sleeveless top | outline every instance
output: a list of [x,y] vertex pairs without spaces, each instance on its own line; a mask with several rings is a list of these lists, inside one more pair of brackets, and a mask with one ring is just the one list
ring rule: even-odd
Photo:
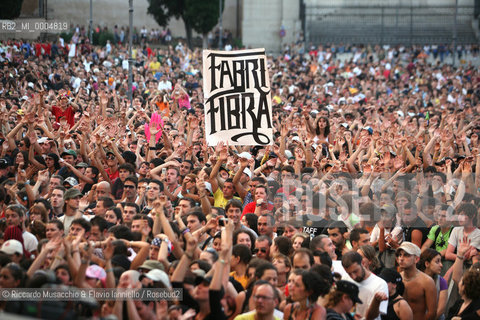
[[389,298],[388,306],[386,315],[381,315],[381,319],[384,320],[400,320],[400,319],[397,315],[394,309],[394,305],[400,301],[405,299],[401,297],[397,297],[399,296],[398,293],[394,293],[396,294]]
[[[313,304],[308,307],[308,309],[307,316],[304,318],[310,320],[312,316],[314,311],[315,311],[315,304]],[[295,312],[298,308],[299,306],[294,304],[291,309],[290,312],[288,320],[293,320],[294,318],[292,317]]]

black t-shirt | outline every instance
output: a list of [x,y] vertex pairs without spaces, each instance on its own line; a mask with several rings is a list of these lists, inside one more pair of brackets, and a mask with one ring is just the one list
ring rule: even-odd
[[449,320],[456,316],[461,317],[462,320],[480,320],[480,316],[478,315],[477,311],[480,310],[480,298],[478,298],[474,300],[463,310],[463,312],[459,314],[459,311],[464,301],[460,299],[451,307],[448,313],[447,320]]
[[429,231],[429,229],[420,217],[416,217],[418,218],[409,226],[404,225],[402,228],[405,236],[405,241],[411,242],[412,240],[412,234],[414,230],[418,230],[422,232],[422,244],[426,241]]
[[300,219],[298,219],[302,221],[303,233],[309,234],[311,239],[312,238],[321,234],[326,234],[326,228],[329,222],[319,216],[309,214],[307,215],[302,215]]
[[[210,319],[214,320],[218,319],[220,320],[227,319],[223,311],[221,300],[224,294],[223,290],[209,290],[209,294],[210,314],[205,317],[206,320]],[[183,288],[183,300],[180,304],[185,305],[193,309],[198,313],[199,311],[199,306],[198,304],[183,286],[183,283],[177,282],[172,282],[172,288]]]

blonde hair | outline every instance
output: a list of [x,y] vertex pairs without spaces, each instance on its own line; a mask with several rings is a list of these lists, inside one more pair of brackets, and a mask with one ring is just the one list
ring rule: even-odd
[[342,300],[343,296],[345,293],[341,291],[336,290],[335,286],[334,288],[333,286],[332,289],[330,292],[326,297],[325,309],[326,308],[332,308],[334,307]]

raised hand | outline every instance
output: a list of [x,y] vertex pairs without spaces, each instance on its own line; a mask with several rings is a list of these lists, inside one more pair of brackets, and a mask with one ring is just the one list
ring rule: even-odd
[[190,237],[187,241],[186,248],[186,253],[191,255],[192,257],[197,247],[197,241],[194,237]]
[[466,236],[464,236],[459,243],[457,247],[457,256],[464,257],[466,254],[471,248],[471,240]]

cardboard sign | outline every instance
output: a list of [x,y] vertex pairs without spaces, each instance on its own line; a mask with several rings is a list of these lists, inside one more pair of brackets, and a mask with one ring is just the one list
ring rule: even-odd
[[205,109],[205,122],[206,138],[208,146],[214,146],[221,141],[230,145],[271,145],[273,141],[273,133],[272,106],[269,76],[267,68],[267,60],[264,49],[255,49],[251,50],[231,51],[217,51],[203,50],[203,66]]

